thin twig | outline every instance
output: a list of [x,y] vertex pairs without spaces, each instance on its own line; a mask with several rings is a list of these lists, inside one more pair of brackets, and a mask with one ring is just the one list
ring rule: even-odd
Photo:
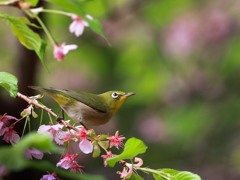
[[20,98],[24,100],[29,104],[31,104],[41,109],[42,109],[50,114],[56,118],[57,118],[59,123],[63,124],[66,128],[76,130],[74,131],[79,131],[79,129],[74,127],[74,126],[71,125],[67,122],[62,119],[58,119],[60,118],[49,108],[43,105],[39,104],[37,100],[36,99],[32,99],[29,97],[22,94],[18,92],[17,95]]
[[58,122],[62,124],[68,129],[72,129],[78,132],[79,130],[79,129],[71,125],[67,122],[62,119],[58,121]]
[[17,98],[18,97],[24,100],[29,104],[31,104],[46,111],[50,114],[56,118],[58,117],[51,109],[46,107],[46,106],[40,104],[34,99],[32,99],[18,92],[17,94]]

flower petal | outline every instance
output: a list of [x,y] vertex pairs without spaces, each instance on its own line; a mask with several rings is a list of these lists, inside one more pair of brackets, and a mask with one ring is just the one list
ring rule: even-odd
[[82,152],[86,154],[88,154],[92,152],[93,152],[93,146],[91,142],[85,138],[86,139],[84,139],[79,143],[79,147]]
[[63,46],[63,47],[62,51],[65,56],[70,50],[74,50],[78,48],[78,46],[74,44],[69,44],[71,45],[67,45]]

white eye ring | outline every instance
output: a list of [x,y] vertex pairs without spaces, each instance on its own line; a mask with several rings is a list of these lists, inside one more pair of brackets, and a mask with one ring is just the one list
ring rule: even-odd
[[117,92],[113,92],[112,94],[112,98],[116,99],[117,97],[118,99],[119,95]]

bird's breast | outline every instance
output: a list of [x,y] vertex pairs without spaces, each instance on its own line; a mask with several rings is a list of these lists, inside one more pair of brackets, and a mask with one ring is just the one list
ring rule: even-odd
[[107,113],[100,112],[78,101],[74,101],[76,102],[71,102],[71,104],[68,104],[64,106],[62,106],[63,109],[70,118],[76,122],[82,122],[84,125],[89,126],[94,126],[101,125],[106,123],[111,119],[111,115],[110,114],[106,112]]

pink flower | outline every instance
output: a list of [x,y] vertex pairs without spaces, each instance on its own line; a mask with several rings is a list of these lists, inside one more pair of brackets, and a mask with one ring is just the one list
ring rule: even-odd
[[163,37],[165,38],[164,42],[164,46],[166,53],[174,57],[181,58],[179,59],[184,58],[190,55],[194,52],[198,45],[198,39],[199,29],[202,29],[198,26],[200,25],[198,20],[197,17],[188,15],[183,17],[178,17],[170,26],[166,31],[166,35]]
[[25,151],[25,155],[27,159],[32,159],[32,157],[36,158],[37,159],[42,159],[44,154],[42,154],[44,153],[39,150],[34,148],[30,148],[32,149],[26,149]]
[[10,116],[5,114],[2,116],[0,116],[0,130],[5,127],[9,125],[11,123],[8,121],[13,120],[18,120],[18,119],[12,116]]
[[93,151],[93,147],[92,143],[88,140],[86,139],[82,139],[80,143],[79,142],[79,147],[81,151],[85,154],[88,154],[92,152]]
[[70,25],[69,27],[69,31],[72,33],[73,33],[78,37],[83,34],[84,30],[85,27],[89,26],[89,24],[81,18],[78,16],[74,14],[72,14],[71,17],[73,21]]
[[121,172],[118,171],[117,174],[120,174],[120,178],[126,180],[124,179],[129,179],[131,176],[133,172],[133,168],[132,164],[128,163],[126,163],[124,169],[123,167],[123,171]]
[[57,178],[56,179],[56,174],[54,173],[49,174],[51,173],[45,175],[44,174],[40,180],[56,180]]
[[20,137],[14,129],[13,131],[13,127],[7,127],[2,130],[2,131],[4,135],[3,138],[3,140],[7,142],[8,143],[14,144],[15,143],[19,141],[20,139]]
[[132,164],[124,162],[124,166],[126,166],[122,169],[124,170],[121,172],[118,171],[117,174],[120,174],[120,178],[126,180],[124,179],[129,179],[134,171],[134,168],[138,168],[142,166],[143,162],[141,158],[135,157],[134,160],[135,163],[136,161],[136,164]]
[[117,130],[115,134],[116,135],[106,138],[110,140],[110,148],[114,146],[118,149],[124,145],[122,141],[124,141],[122,140],[126,138],[125,137],[119,136],[119,132]]
[[134,164],[134,167],[141,167],[143,164],[143,160],[141,158],[135,157],[134,160],[135,163],[136,161],[136,164]]
[[74,44],[66,45],[64,44],[66,43],[61,43],[63,44],[57,45],[54,46],[54,50],[53,53],[55,58],[59,61],[63,60],[63,58],[64,58],[66,54],[68,54],[69,51],[77,49],[78,46]]
[[61,124],[58,124],[54,125],[41,125],[38,130],[38,133],[41,134],[46,134],[50,136],[50,138],[54,140],[57,144],[62,145],[64,144],[65,140],[65,139],[68,135],[70,133],[63,131],[62,132],[63,125]]
[[78,161],[74,161],[70,169],[71,172],[82,172],[82,167],[84,166],[80,166],[77,162]]
[[101,155],[102,159],[103,157],[104,163],[105,168],[107,165],[107,159],[112,157],[116,155],[112,154],[111,150],[110,152],[109,150],[106,155]]
[[2,177],[8,174],[8,171],[4,166],[0,165],[0,177]]
[[92,152],[93,150],[93,146],[92,144],[87,138],[88,131],[84,128],[81,128],[79,132],[77,132],[77,135],[80,140],[79,147],[82,152],[86,154],[88,154]]
[[69,153],[65,154],[63,158],[58,162],[56,166],[59,167],[64,168],[62,169],[69,170],[70,168],[70,171],[74,172],[78,172],[77,171],[79,172],[82,171],[82,166],[81,166],[77,163],[76,159],[78,155],[76,154],[67,154]]
[[63,158],[58,162],[56,166],[59,167],[60,167],[67,170],[68,169],[72,167],[74,160],[75,162],[78,155],[76,154],[67,154],[69,153],[65,154]]

